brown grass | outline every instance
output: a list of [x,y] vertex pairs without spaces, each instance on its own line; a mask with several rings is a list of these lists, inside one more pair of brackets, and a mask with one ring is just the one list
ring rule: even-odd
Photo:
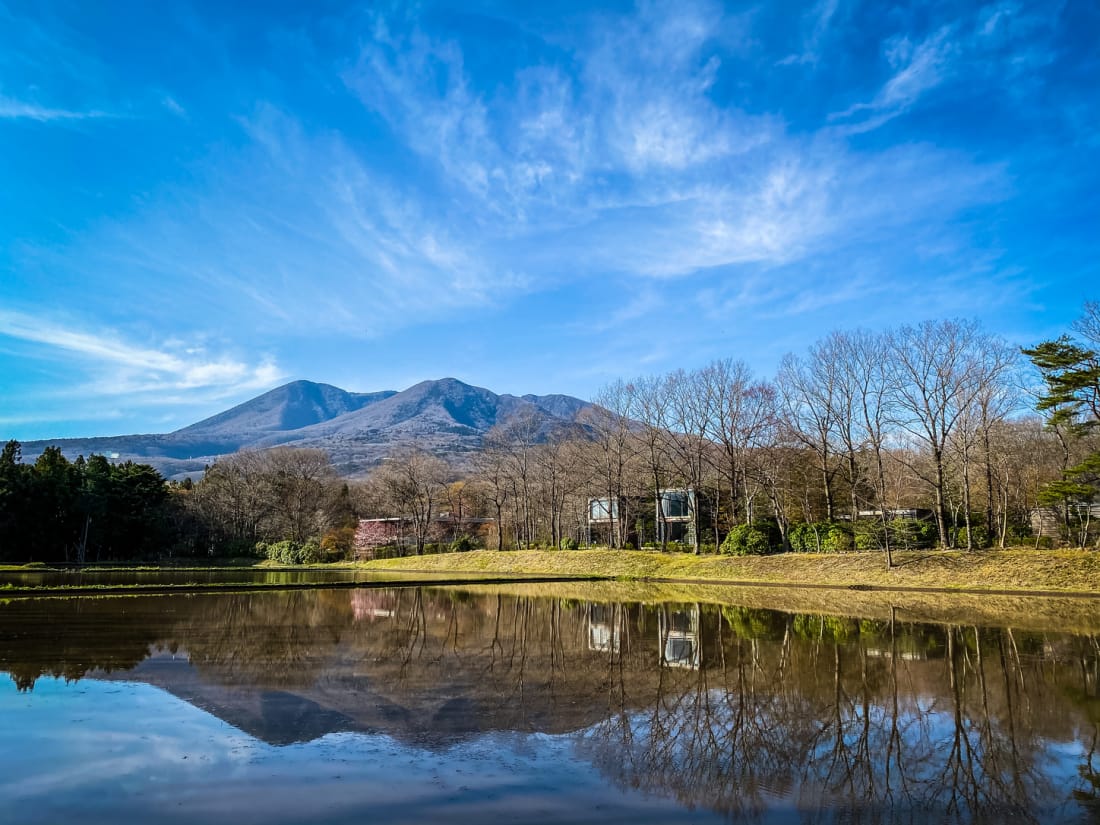
[[885,621],[922,622],[969,626],[1006,627],[1037,632],[1066,632],[1082,634],[1100,634],[1100,603],[1097,599],[1073,597],[1016,596],[930,591],[864,591],[786,586],[738,586],[717,584],[615,581],[611,582],[565,582],[549,584],[516,583],[490,586],[466,585],[462,588],[473,592],[576,600],[582,602],[698,603],[737,606]]
[[700,556],[617,550],[471,552],[380,560],[362,564],[368,570],[469,573],[492,573],[500,575],[584,575],[623,579],[796,585],[853,588],[947,590],[977,592],[1100,594],[1100,553],[1087,550],[1015,550],[902,552],[895,554],[895,566],[887,571],[882,555],[871,553],[831,554],[786,554],[762,557]]

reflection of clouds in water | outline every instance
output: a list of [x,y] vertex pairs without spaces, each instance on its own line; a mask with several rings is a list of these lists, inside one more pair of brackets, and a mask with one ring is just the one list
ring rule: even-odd
[[[447,588],[127,599],[87,601],[69,614],[64,602],[50,602],[50,621],[81,643],[9,642],[3,660],[36,673],[82,672],[101,655],[111,662],[142,637],[177,655],[156,654],[122,677],[165,686],[171,696],[137,682],[102,683],[105,673],[68,685],[44,676],[31,693],[1,690],[0,772],[3,795],[58,814],[101,798],[112,812],[145,816],[147,797],[216,815],[238,795],[263,797],[248,809],[281,821],[303,811],[295,793],[348,819],[371,794],[381,812],[389,802],[409,821],[458,816],[560,815],[607,806],[633,820],[640,793],[650,793],[673,816],[684,806],[727,814],[833,803],[850,806],[856,797],[836,777],[855,777],[867,803],[899,814],[911,800],[943,810],[953,775],[972,776],[964,809],[1003,813],[1012,804],[1068,804],[1090,733],[1087,711],[1097,689],[1097,655],[1093,637],[850,618],[698,604],[599,604]],[[42,627],[44,618],[30,602],[6,609],[4,629]],[[173,615],[159,625],[138,623],[142,604]],[[105,636],[104,627],[130,627],[130,636]],[[138,803],[114,798],[141,793]],[[883,774],[892,748],[891,778]],[[132,624],[119,620],[121,602]],[[898,789],[903,774],[911,796]]]
[[[77,814],[83,824],[129,822],[262,822],[373,821],[390,823],[575,820],[579,811],[604,810],[612,818],[628,818],[634,822],[666,822],[678,806],[608,789],[600,777],[570,755],[571,743],[564,737],[493,734],[442,752],[424,751],[381,735],[331,734],[309,743],[275,748],[243,735],[208,714],[156,688],[141,684],[83,682],[78,686],[43,679],[33,695],[15,693],[14,687],[0,688],[0,711],[7,720],[18,709],[19,726],[0,733],[0,797],[19,806],[21,823],[52,823]],[[10,737],[33,743],[27,760],[16,760]]]
[[178,782],[189,777],[197,777],[240,760],[249,739],[201,709],[175,699],[161,689],[142,684],[119,682],[104,684],[89,680],[74,684],[45,679],[39,681],[33,694],[18,695],[10,683],[0,688],[0,715],[6,720],[1,740],[12,737],[0,750],[6,755],[16,756],[0,774],[0,797],[7,799],[41,799],[49,806],[85,793],[100,794],[105,785],[115,792]]

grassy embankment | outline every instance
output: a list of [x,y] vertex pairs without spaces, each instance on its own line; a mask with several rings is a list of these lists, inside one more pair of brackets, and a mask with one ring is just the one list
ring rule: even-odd
[[[882,555],[875,553],[827,554],[789,554],[761,557],[702,556],[596,549],[573,551],[479,551],[382,560],[356,564],[331,564],[288,567],[254,559],[190,566],[100,566],[84,569],[92,575],[77,584],[34,586],[0,583],[0,594],[94,591],[104,593],[116,592],[269,589],[316,586],[309,582],[250,581],[190,582],[185,576],[167,585],[95,584],[94,572],[147,570],[178,573],[247,568],[270,573],[344,569],[362,574],[374,582],[429,583],[488,581],[506,582],[559,577],[628,583],[634,599],[640,598],[639,583],[659,583],[664,599],[729,602],[730,585],[749,585],[758,593],[770,592],[767,602],[790,601],[791,610],[838,601],[837,587],[848,591],[845,602],[856,600],[854,590],[893,591],[889,603],[900,604],[898,593],[971,593],[977,601],[999,593],[1003,598],[1047,594],[1100,595],[1100,553],[1087,550],[1049,550],[929,551],[896,553],[894,569],[886,570]],[[0,566],[0,570],[20,571],[47,570],[43,565]],[[1087,598],[1082,609],[1100,613],[1097,603]],[[927,606],[929,597],[918,594],[915,602]],[[353,582],[339,582],[327,586],[356,586]],[[1002,613],[1011,605],[1001,604],[995,612]],[[776,586],[791,591],[778,596]]]
[[489,573],[499,576],[545,575],[586,576],[653,581],[679,581],[903,590],[907,589],[1012,593],[1075,593],[1100,595],[1100,553],[1087,550],[1015,550],[896,552],[894,567],[888,571],[880,553],[826,554],[787,554],[759,557],[701,556],[618,550],[473,552],[380,560],[364,563],[361,568],[372,572]]

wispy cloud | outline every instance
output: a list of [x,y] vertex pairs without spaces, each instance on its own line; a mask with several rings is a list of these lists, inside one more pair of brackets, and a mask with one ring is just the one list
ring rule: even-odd
[[[541,279],[560,271],[564,260],[575,273],[604,272],[662,278],[686,276],[717,267],[744,264],[784,265],[839,243],[841,233],[943,216],[977,196],[968,181],[950,179],[945,203],[928,204],[922,181],[952,171],[968,174],[967,165],[926,146],[904,153],[904,175],[892,173],[887,166],[899,159],[888,153],[855,153],[844,135],[870,128],[904,111],[949,73],[950,26],[917,43],[894,37],[884,48],[894,73],[871,102],[853,105],[817,136],[791,135],[780,118],[719,103],[712,92],[726,62],[751,49],[750,20],[730,15],[717,3],[687,2],[675,5],[642,4],[629,15],[593,15],[583,35],[544,41],[541,62],[517,73],[515,83],[480,92],[459,41],[423,32],[415,15],[373,18],[373,34],[343,77],[351,90],[433,168],[452,191],[461,192],[483,237],[498,236],[497,250],[522,254],[527,268]],[[837,10],[835,2],[817,6],[808,42],[820,42]],[[884,182],[871,179],[881,173],[899,185],[892,199],[883,198]]]
[[907,36],[895,36],[884,45],[885,56],[894,72],[871,101],[855,104],[830,116],[831,121],[844,122],[846,132],[853,133],[872,130],[908,110],[926,93],[940,85],[950,72],[950,59],[956,48],[952,40],[953,27],[945,26],[915,45]]
[[118,115],[97,109],[77,110],[50,107],[0,96],[0,119],[11,120],[28,120],[46,123],[57,121],[76,121],[94,119],[119,117]]
[[839,5],[839,0],[819,0],[805,16],[803,22],[804,33],[800,51],[789,55],[778,61],[776,65],[816,65],[822,58],[822,47]]
[[137,344],[126,340],[114,330],[87,331],[65,324],[11,311],[0,311],[0,336],[42,346],[32,351],[32,356],[45,360],[76,359],[97,376],[95,380],[79,388],[79,393],[94,396],[126,396],[173,391],[219,391],[232,392],[269,387],[285,376],[272,359],[251,363],[222,354],[209,352],[203,344],[187,345],[180,341],[167,341],[158,346]]

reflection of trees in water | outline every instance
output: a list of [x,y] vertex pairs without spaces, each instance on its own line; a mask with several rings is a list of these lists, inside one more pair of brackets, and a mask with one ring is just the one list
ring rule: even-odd
[[[806,812],[821,810],[824,802],[846,809],[855,821],[877,821],[887,815],[932,813],[958,821],[1046,821],[1069,797],[1054,779],[1051,741],[1093,741],[1096,721],[1081,722],[1081,701],[1065,701],[1077,689],[1096,703],[1097,639],[1039,639],[1040,648],[1026,654],[1012,630],[867,624],[828,628],[824,620],[755,627],[756,635],[745,638],[753,617],[727,615],[702,625],[705,667],[692,676],[664,667],[650,702],[633,712],[612,707],[607,720],[585,731],[584,746],[604,772],[623,785],[672,795],[684,803],[709,807],[739,819],[760,818],[768,798],[788,797]],[[1095,795],[1096,772],[1087,756],[1076,797]],[[922,646],[933,654],[925,659],[915,654]],[[830,820],[834,813],[805,816]]]
[[75,680],[92,671],[118,672],[134,668],[156,650],[185,651],[194,666],[226,685],[264,685],[272,688],[299,685],[312,680],[348,624],[351,614],[347,591],[290,591],[286,592],[211,595],[104,598],[69,598],[14,600],[0,608],[0,669],[10,672],[21,689],[31,690],[39,677],[52,676]]
[[144,660],[157,639],[163,638],[171,620],[146,600],[135,600],[129,605],[127,619],[120,621],[118,602],[114,600],[68,598],[59,599],[13,600],[0,606],[0,670],[10,673],[19,690],[31,690],[41,676],[63,678],[67,681],[78,680],[91,670],[116,671],[130,670]]
[[183,614],[170,630],[170,640],[186,650],[193,665],[206,676],[226,685],[258,685],[283,689],[310,685],[327,663],[331,651],[352,623],[352,607],[347,591],[320,590],[267,593],[246,593],[230,599],[203,599]]
[[[809,820],[826,800],[847,810],[854,821],[873,821],[908,810],[957,819],[1042,819],[1072,793],[1081,803],[1094,804],[1100,787],[1098,669],[1100,650],[1097,638],[1026,634],[1004,629],[880,622],[705,605],[581,604],[562,600],[468,593],[440,588],[158,597],[154,599],[75,599],[14,602],[0,607],[0,664],[25,690],[42,674],[79,678],[91,669],[130,669],[158,646],[185,650],[202,678],[222,686],[250,690],[292,689],[362,726],[400,725],[426,736],[443,727],[455,737],[487,730],[578,732],[578,747],[611,780],[751,821],[779,799],[798,806]],[[1081,743],[1081,769],[1073,789],[1056,785],[1056,743]]]

